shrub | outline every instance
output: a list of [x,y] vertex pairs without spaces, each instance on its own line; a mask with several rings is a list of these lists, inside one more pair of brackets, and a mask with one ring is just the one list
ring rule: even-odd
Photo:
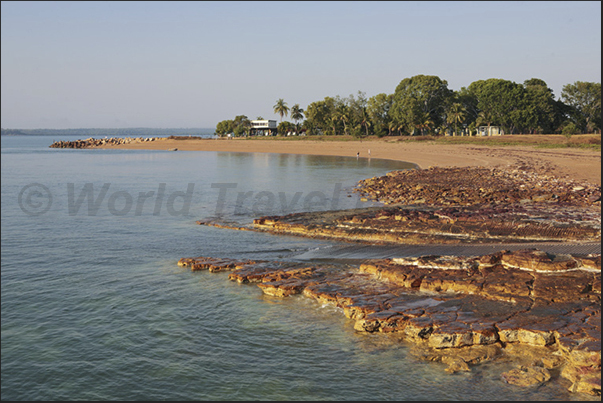
[[580,133],[580,131],[576,125],[572,122],[570,122],[564,126],[562,130],[562,134],[567,138],[569,139],[572,135]]

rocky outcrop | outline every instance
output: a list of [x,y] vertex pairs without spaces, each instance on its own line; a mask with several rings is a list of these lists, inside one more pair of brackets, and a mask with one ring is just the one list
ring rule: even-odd
[[534,385],[562,378],[571,381],[571,391],[600,395],[601,336],[600,285],[600,256],[550,255],[534,248],[514,252],[502,251],[488,255],[469,257],[433,256],[367,261],[358,267],[345,265],[305,265],[301,263],[242,261],[201,257],[181,259],[178,264],[196,270],[229,271],[228,279],[242,283],[256,283],[265,294],[278,297],[300,294],[326,304],[332,304],[341,308],[345,316],[355,321],[354,328],[360,332],[396,333],[414,344],[413,354],[422,359],[447,363],[447,372],[470,371],[472,366],[506,355],[516,360],[518,368],[501,375],[506,382],[518,385]]
[[541,175],[533,171],[515,168],[501,169],[497,168],[477,167],[447,168],[432,167],[422,170],[393,171],[384,176],[361,180],[355,190],[368,198],[390,204],[445,206],[466,206],[480,204],[504,205],[523,204],[543,204],[585,206],[592,205],[601,195],[601,186],[551,176]]
[[601,242],[600,186],[542,175],[517,169],[504,170],[479,167],[431,168],[424,170],[393,171],[384,176],[360,181],[357,191],[368,197],[390,206],[349,210],[296,213],[282,216],[266,216],[253,220],[253,229],[272,233],[363,242],[396,244],[463,243],[591,242]]
[[525,205],[517,204],[512,206],[498,205],[483,205],[448,207],[390,206],[351,210],[296,213],[282,216],[267,216],[258,218],[253,221],[253,229],[272,233],[304,236],[314,238],[328,238],[349,241],[375,242],[390,244],[415,244],[438,243],[442,244],[481,243],[574,242],[572,241],[596,242],[601,240],[601,221],[600,208],[591,207],[538,205]]
[[207,270],[211,272],[225,271],[229,271],[251,266],[258,263],[250,260],[238,262],[234,261],[231,259],[222,259],[206,257],[197,257],[195,258],[183,258],[178,261],[178,265],[182,267],[189,267],[193,271]]
[[[256,283],[263,293],[276,297],[286,297],[298,294],[341,308],[345,316],[353,320],[356,331],[372,333],[394,333],[415,344],[411,353],[422,359],[447,364],[446,372],[470,371],[472,366],[504,356],[517,361],[517,367],[500,375],[501,379],[513,385],[534,386],[562,379],[571,383],[570,391],[601,396],[601,255],[554,254],[528,248],[517,251],[502,250],[483,256],[464,257],[431,255],[415,258],[368,260],[357,267],[338,265],[307,265],[279,262],[232,262],[229,279],[243,283]],[[486,168],[431,168],[426,170],[392,172],[385,176],[362,181],[359,188],[363,195],[390,204],[389,206],[341,211],[310,212],[256,218],[251,226],[201,221],[197,224],[227,228],[363,242],[399,244],[454,244],[556,242],[601,242],[600,186],[541,176],[519,169],[501,170]],[[201,263],[181,261],[192,268]]]

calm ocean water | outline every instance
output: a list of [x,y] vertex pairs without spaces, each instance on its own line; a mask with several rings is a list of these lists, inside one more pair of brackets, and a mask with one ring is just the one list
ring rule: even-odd
[[193,273],[176,265],[179,257],[202,256],[287,260],[312,249],[333,247],[337,243],[197,226],[195,220],[217,218],[245,223],[260,215],[289,213],[296,211],[352,207],[362,205],[350,191],[358,180],[411,166],[398,162],[336,157],[319,157],[271,154],[106,150],[63,150],[47,148],[55,138],[18,136],[1,138],[1,392],[3,400],[374,400],[557,400],[585,399],[553,384],[524,389],[503,384],[500,373],[513,367],[511,363],[484,364],[465,374],[447,375],[444,365],[417,361],[408,354],[409,346],[391,336],[358,334],[339,309],[321,305],[302,296],[283,299],[267,298],[257,287],[229,282],[226,273]]

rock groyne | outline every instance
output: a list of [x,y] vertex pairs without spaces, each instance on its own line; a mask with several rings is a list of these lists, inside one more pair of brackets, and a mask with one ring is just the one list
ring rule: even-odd
[[72,141],[57,141],[52,143],[49,147],[52,148],[69,148],[80,149],[107,146],[114,146],[133,143],[151,142],[164,140],[166,138],[158,137],[145,138],[141,137],[123,137],[125,138],[117,137],[113,137],[111,138],[105,138],[101,139],[89,138],[84,140],[80,139]]

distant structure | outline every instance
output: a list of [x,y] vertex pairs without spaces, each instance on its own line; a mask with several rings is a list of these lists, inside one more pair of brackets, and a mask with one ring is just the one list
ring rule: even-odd
[[477,129],[477,135],[480,136],[499,136],[504,135],[504,131],[502,127],[498,126],[479,126]]
[[263,135],[268,136],[277,134],[277,124],[276,120],[251,120],[251,127],[249,135],[252,136],[259,135]]

